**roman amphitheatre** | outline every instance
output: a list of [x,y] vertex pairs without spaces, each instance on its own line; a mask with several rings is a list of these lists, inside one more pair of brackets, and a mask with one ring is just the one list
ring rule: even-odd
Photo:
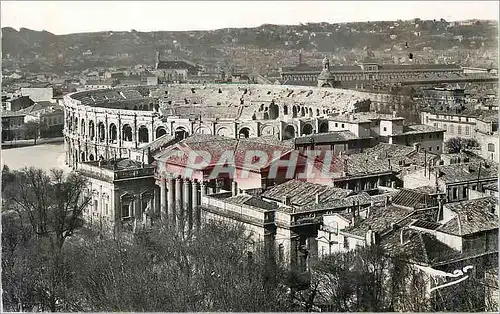
[[370,110],[371,94],[343,89],[273,85],[254,85],[228,84],[198,85],[184,84],[165,86],[144,86],[99,90],[81,91],[64,96],[66,161],[70,166],[75,167],[78,162],[112,158],[130,158],[132,152],[150,147],[153,141],[157,142],[161,139],[182,138],[194,134],[210,134],[234,138],[247,137],[273,136],[281,141],[314,133],[328,133],[328,116]]

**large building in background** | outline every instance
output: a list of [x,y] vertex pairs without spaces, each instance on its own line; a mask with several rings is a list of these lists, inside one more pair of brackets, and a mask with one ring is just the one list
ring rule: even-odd
[[[403,85],[419,85],[478,81],[493,82],[498,81],[496,74],[488,73],[483,73],[465,74],[463,69],[458,64],[422,64],[417,62],[405,64],[381,64],[373,58],[367,57],[354,65],[329,65],[329,71],[331,74],[328,79],[336,86],[340,86],[346,88],[360,88],[364,86],[370,86],[377,82],[393,83]],[[315,67],[302,62],[302,58],[299,56],[299,64],[291,67],[282,67],[280,70],[280,84],[288,85],[317,86],[318,76],[324,76],[324,72],[325,66],[323,61],[323,67]]]

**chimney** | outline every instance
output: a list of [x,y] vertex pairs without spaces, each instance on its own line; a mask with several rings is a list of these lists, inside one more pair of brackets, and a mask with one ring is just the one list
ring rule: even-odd
[[371,246],[373,243],[373,232],[371,228],[371,226],[369,226],[367,231],[365,235],[365,241],[367,246]]
[[352,213],[351,220],[351,225],[354,226],[356,225],[356,214],[355,203],[353,200],[353,205],[351,209],[351,215]]
[[320,195],[321,194],[317,193],[315,195],[315,203],[318,204],[320,203]]
[[287,206],[291,205],[290,204],[290,197],[288,196],[283,196],[283,204]]
[[393,111],[393,118],[396,118],[397,116],[397,115],[396,111]]

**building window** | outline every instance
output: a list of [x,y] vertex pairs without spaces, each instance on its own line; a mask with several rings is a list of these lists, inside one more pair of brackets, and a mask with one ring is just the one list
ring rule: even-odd
[[279,244],[278,251],[278,257],[280,262],[282,262],[284,259],[284,246],[281,242],[281,244]]
[[457,132],[458,134],[462,134],[462,127],[459,125],[457,128]]
[[477,185],[472,185],[472,190],[474,190],[475,191],[477,187],[475,186]]
[[454,126],[452,123],[450,126],[450,133],[454,133]]
[[130,204],[122,204],[122,218],[126,218],[130,217]]
[[383,131],[387,131],[387,128],[385,127],[383,127]]
[[346,126],[343,124],[340,126],[343,128]]
[[429,147],[429,151],[432,151],[432,147]]
[[454,200],[458,198],[458,188],[454,187],[452,190],[452,199]]
[[470,128],[471,127],[467,126],[465,128],[465,133],[466,135],[470,135]]
[[338,123],[335,123],[335,127],[338,127]]
[[467,117],[465,118],[466,122],[469,122],[469,118]]
[[491,152],[495,152],[495,145],[493,143],[489,143],[488,146],[488,151]]
[[464,185],[462,193],[462,196],[465,200],[467,197],[467,189]]
[[96,212],[98,212],[98,202],[96,199],[94,202],[94,206],[93,210]]
[[344,241],[343,245],[344,249],[349,249],[349,244],[348,237],[344,236]]
[[106,203],[105,206],[105,214],[108,215],[109,213],[108,207],[108,203]]
[[439,125],[437,123],[433,123],[433,126],[436,127]]
[[440,147],[438,145],[436,148],[436,151],[439,151]]

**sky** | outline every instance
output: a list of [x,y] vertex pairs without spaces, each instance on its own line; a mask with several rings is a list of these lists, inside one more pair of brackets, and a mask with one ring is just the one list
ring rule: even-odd
[[405,20],[416,18],[425,19],[438,19],[443,18],[449,21],[472,19],[481,19],[498,20],[499,8],[499,1],[170,1],[166,2],[142,1],[1,1],[1,16],[0,23],[2,27],[9,26],[18,29],[23,27],[35,30],[44,30],[57,34],[65,34],[81,32],[114,31],[129,31],[133,29],[140,31],[166,31],[205,30],[236,27],[255,27],[264,24],[295,24],[311,22],[323,22],[336,23],[360,21]]

